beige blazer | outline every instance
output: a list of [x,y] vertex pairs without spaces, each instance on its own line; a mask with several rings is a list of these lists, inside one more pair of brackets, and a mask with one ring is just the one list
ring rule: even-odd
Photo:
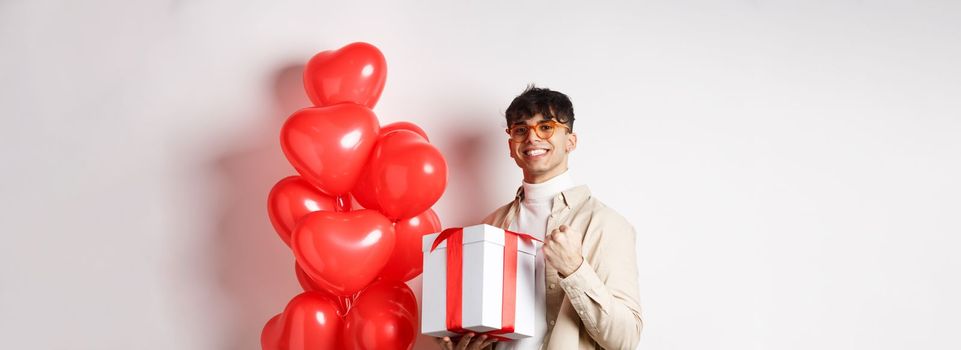
[[[562,192],[554,198],[552,214],[548,218],[547,234],[562,225],[568,225],[570,234],[580,235],[582,242],[582,253],[585,261],[574,273],[562,279],[557,271],[547,264],[545,274],[546,298],[548,329],[542,349],[552,350],[581,349],[636,349],[643,326],[639,297],[638,274],[634,228],[627,220],[592,196],[587,186],[583,185]],[[497,209],[485,219],[484,223],[507,229],[518,214],[523,193],[521,188],[512,202]]]

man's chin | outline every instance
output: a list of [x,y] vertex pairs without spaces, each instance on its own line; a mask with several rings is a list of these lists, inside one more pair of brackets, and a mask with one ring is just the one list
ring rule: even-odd
[[528,166],[526,167],[521,167],[524,173],[526,174],[535,175],[539,175],[544,173],[548,170],[542,167],[536,167]]
[[544,175],[547,174],[549,169],[543,168],[524,168],[523,171],[525,175],[525,177],[539,177]]

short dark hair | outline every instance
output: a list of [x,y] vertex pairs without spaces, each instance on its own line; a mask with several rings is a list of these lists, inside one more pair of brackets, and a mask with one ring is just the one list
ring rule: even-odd
[[574,112],[572,104],[568,96],[560,92],[551,90],[546,88],[539,88],[531,84],[519,95],[515,97],[505,112],[505,116],[508,127],[516,123],[521,123],[537,114],[543,115],[546,120],[552,119],[558,122],[567,125],[573,132],[574,116]]

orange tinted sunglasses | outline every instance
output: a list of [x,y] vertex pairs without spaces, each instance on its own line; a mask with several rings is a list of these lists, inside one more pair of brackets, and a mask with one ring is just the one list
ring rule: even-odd
[[557,122],[553,120],[549,120],[540,122],[533,126],[525,124],[516,124],[506,129],[507,134],[510,136],[510,140],[517,143],[522,142],[527,138],[532,127],[538,137],[545,140],[553,136],[554,132],[560,127],[567,129],[569,133],[571,128],[562,123]]

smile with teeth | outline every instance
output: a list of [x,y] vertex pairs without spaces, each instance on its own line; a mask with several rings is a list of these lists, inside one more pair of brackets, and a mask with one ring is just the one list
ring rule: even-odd
[[526,151],[525,150],[525,155],[532,157],[534,157],[542,155],[547,153],[547,149],[530,149]]

